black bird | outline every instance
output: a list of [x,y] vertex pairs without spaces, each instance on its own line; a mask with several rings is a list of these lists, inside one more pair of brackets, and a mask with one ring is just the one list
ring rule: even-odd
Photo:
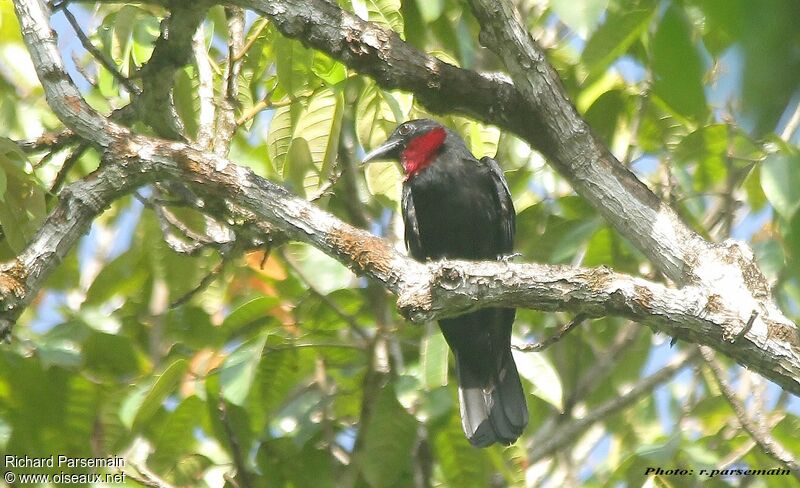
[[[402,205],[406,246],[414,258],[421,261],[442,259],[495,260],[511,255],[515,230],[515,212],[507,183],[497,162],[491,158],[476,159],[456,133],[429,119],[407,121],[398,126],[385,143],[366,155],[363,160],[392,159],[399,160],[404,170]],[[481,448],[496,443],[511,444],[520,436],[528,422],[528,412],[524,394],[510,348],[511,329],[515,316],[514,308],[487,308],[452,318],[440,320],[439,324],[446,340],[455,355],[463,431],[471,443]]]

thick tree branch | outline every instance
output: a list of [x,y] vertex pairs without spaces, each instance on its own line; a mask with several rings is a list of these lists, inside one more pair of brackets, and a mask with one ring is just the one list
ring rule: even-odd
[[175,72],[190,62],[193,50],[192,45],[194,34],[205,16],[210,4],[204,0],[183,5],[179,2],[174,2],[170,17],[161,22],[161,36],[156,40],[153,53],[140,72],[143,84],[143,95],[134,101],[137,113],[142,120],[153,128],[160,136],[181,141],[184,137],[184,128],[175,108],[172,92]]

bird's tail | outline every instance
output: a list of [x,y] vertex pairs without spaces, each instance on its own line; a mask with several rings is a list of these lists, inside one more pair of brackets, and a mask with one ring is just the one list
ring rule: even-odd
[[466,362],[462,361],[456,355],[461,416],[463,429],[470,442],[477,447],[485,447],[496,442],[507,445],[515,442],[522,433],[528,421],[528,413],[524,394],[514,361],[509,350],[496,374],[489,378],[482,378]]
[[[483,342],[472,342],[471,347],[464,347],[463,343],[456,347],[449,339],[455,355],[459,389],[460,410],[463,430],[471,443],[478,447],[486,447],[496,442],[507,445],[516,441],[522,433],[528,422],[528,412],[524,393],[510,347],[510,330],[508,339],[497,341],[497,330],[494,335],[483,335]],[[473,318],[468,316],[467,325],[463,322],[466,317],[462,316],[451,320],[461,324],[442,328],[450,329],[446,335],[463,334],[476,331],[467,331]],[[505,309],[485,309],[477,312],[476,317],[487,319],[486,315],[495,313],[506,314],[510,312],[513,322],[513,310]],[[484,322],[480,326],[480,331],[484,333],[492,326]],[[472,340],[483,334],[479,334],[471,335]]]

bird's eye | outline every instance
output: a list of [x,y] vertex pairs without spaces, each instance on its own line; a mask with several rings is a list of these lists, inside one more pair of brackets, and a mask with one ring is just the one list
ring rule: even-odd
[[403,124],[405,125],[401,125],[398,129],[398,133],[403,136],[408,135],[411,131],[411,127],[407,125]]

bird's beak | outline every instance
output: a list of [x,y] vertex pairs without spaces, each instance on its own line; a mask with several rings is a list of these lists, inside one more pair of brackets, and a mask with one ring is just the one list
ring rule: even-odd
[[390,139],[371,151],[364,156],[361,163],[363,165],[377,160],[388,159],[395,159],[398,157],[395,153],[396,149],[400,147],[401,141],[396,139],[394,140]]

